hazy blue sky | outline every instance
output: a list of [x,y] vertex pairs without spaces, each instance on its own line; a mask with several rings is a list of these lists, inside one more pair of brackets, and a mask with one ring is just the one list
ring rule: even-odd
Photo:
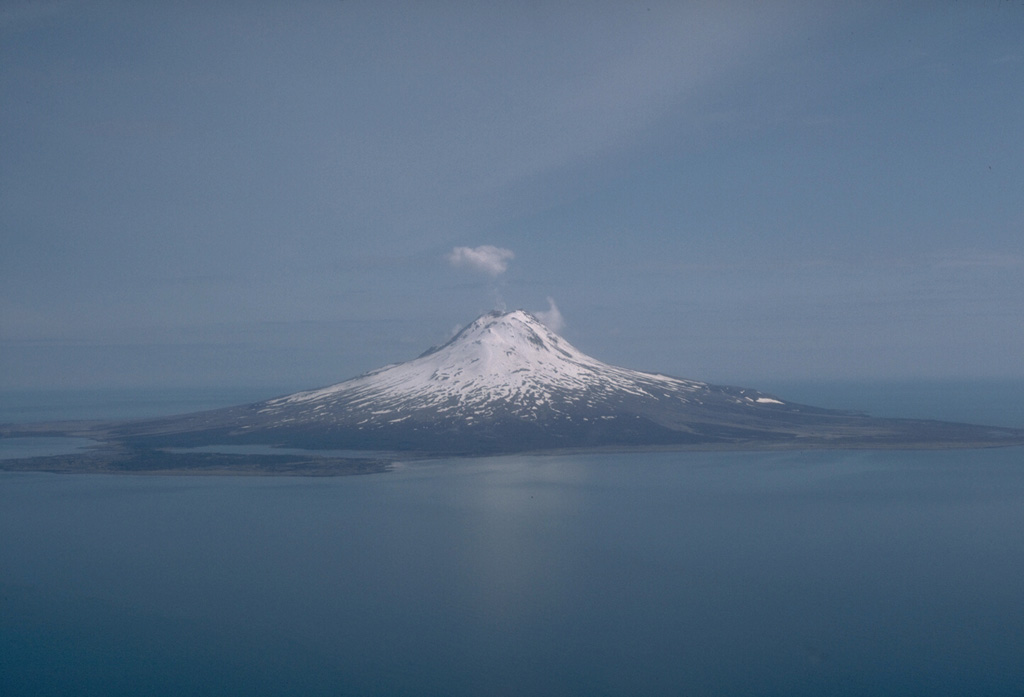
[[[546,311],[552,297],[565,320],[563,335],[582,350],[609,362],[699,379],[757,386],[759,379],[1024,376],[1024,4],[1016,2],[603,2],[3,2],[0,9],[0,388],[187,385],[313,386],[337,381],[386,363],[409,359],[495,305]],[[467,253],[485,244],[500,249],[505,270],[474,263]]]

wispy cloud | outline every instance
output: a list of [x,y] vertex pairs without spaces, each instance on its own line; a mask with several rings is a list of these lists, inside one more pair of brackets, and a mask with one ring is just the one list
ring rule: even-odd
[[[582,186],[569,174],[581,168],[598,172],[639,143],[653,143],[670,115],[695,129],[706,117],[708,96],[755,70],[774,51],[802,32],[814,16],[798,4],[753,5],[741,11],[712,3],[657,3],[648,6],[598,2],[597,8],[555,4],[544,12],[545,21],[538,26],[536,14],[501,4],[480,4],[471,12],[409,11],[399,20],[405,28],[387,27],[408,37],[408,44],[395,51],[380,74],[341,75],[349,100],[360,108],[345,108],[343,161],[351,164],[351,181],[345,180],[346,192],[358,191],[353,206],[386,209],[391,216],[415,215],[420,225],[427,210],[440,230],[473,213],[505,215],[534,199],[546,200],[561,188]],[[405,84],[406,75],[431,74],[430,89],[380,89],[380,85]],[[375,34],[368,32],[345,45],[352,51]],[[382,180],[390,182],[386,194],[365,184]],[[375,18],[361,17],[351,25],[373,25]],[[453,41],[437,43],[437,31],[453,36]],[[415,120],[395,117],[415,112]],[[679,138],[677,125],[669,132]]]
[[6,2],[0,8],[0,29],[17,28],[30,25],[40,20],[44,20],[59,14],[73,4],[68,0],[24,0],[20,1]]
[[1017,255],[974,251],[956,251],[943,253],[934,257],[933,262],[934,267],[940,269],[1009,269],[1016,268],[1024,264],[1024,259]]

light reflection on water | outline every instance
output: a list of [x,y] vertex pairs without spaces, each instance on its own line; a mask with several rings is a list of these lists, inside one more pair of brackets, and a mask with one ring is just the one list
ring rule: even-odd
[[160,684],[155,694],[454,694],[963,694],[1012,694],[1021,687],[1024,602],[1018,583],[1024,571],[1024,478],[1021,449],[903,453],[867,452],[604,455],[411,462],[391,473],[323,480],[232,478],[0,475],[0,587],[4,603],[0,655],[18,663],[0,667],[3,695],[34,694],[59,658],[62,676],[81,692],[128,694]]

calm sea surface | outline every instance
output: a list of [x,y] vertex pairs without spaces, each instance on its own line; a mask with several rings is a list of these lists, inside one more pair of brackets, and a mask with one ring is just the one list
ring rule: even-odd
[[[406,463],[391,473],[332,479],[0,474],[0,695],[956,695],[1022,695],[1024,682],[1024,449],[925,452],[672,453],[557,457],[515,457]],[[764,385],[784,398],[893,416],[914,416],[1024,427],[1024,384]],[[0,421],[144,415],[213,407],[272,395],[164,393],[0,394]]]

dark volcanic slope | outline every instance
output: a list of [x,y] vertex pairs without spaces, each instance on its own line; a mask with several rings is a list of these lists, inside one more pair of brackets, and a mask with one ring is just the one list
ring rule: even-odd
[[571,448],[659,446],[681,448],[961,447],[1024,444],[1023,431],[927,421],[873,419],[865,415],[799,405],[750,389],[719,386],[607,365],[582,353],[526,312],[484,314],[446,344],[408,362],[386,367],[336,385],[241,407],[121,425],[106,431],[104,436],[140,447],[182,446],[221,443],[261,443],[320,448],[401,451],[441,454],[501,453]]

